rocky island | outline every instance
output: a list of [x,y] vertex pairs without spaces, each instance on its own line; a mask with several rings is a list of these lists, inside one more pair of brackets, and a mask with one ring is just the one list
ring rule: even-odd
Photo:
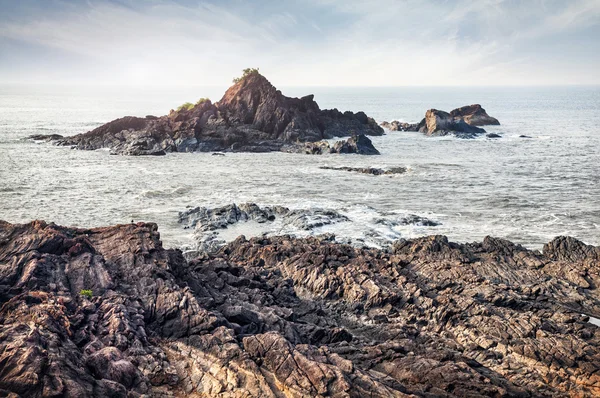
[[381,126],[391,131],[416,131],[421,132],[429,136],[442,136],[452,134],[460,138],[472,138],[478,135],[487,133],[486,131],[478,126],[493,125],[500,125],[498,120],[488,115],[485,110],[478,104],[474,104],[452,110],[450,113],[435,109],[431,109],[427,111],[425,117],[418,123],[411,124],[397,121],[387,122],[382,122]]
[[[112,121],[86,133],[68,137],[36,135],[33,139],[54,142],[59,145],[85,150],[109,148],[113,154],[131,155],[163,155],[167,152],[204,152],[223,151],[246,152],[265,152],[269,151],[306,152],[303,143],[335,138],[357,136],[371,143],[365,135],[383,135],[384,131],[375,121],[363,112],[341,112],[337,110],[321,110],[311,94],[301,98],[286,97],[255,69],[245,69],[242,78],[234,79],[234,83],[219,101],[213,104],[209,99],[203,98],[195,104],[187,103],[163,117],[148,116],[144,118],[129,116]],[[348,148],[353,149],[351,143],[340,150],[329,152],[346,153]]]
[[563,236],[548,243],[542,252],[528,250],[509,241],[489,237],[478,243],[454,244],[441,235],[398,241],[388,250],[357,248],[316,237],[298,239],[287,236],[236,240],[217,251],[187,261],[179,250],[163,249],[156,224],[142,223],[90,229],[68,228],[37,221],[26,224],[0,223],[0,395],[14,397],[167,397],[171,396],[250,397],[527,397],[598,396],[600,392],[600,329],[588,321],[590,316],[600,317],[600,249]]

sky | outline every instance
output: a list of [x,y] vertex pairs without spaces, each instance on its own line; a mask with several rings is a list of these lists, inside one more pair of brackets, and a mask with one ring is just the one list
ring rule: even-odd
[[208,1],[186,0],[98,0],[76,1],[54,0],[0,0],[0,83],[41,83],[117,85],[226,85],[246,67],[256,67],[277,86],[452,86],[546,85],[600,84],[600,0],[324,0]]

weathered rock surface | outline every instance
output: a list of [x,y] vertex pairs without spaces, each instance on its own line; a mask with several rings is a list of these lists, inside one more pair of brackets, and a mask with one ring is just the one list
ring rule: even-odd
[[312,95],[299,98],[286,97],[259,73],[251,73],[230,87],[219,102],[214,104],[205,99],[189,109],[182,109],[161,117],[149,116],[145,118],[126,117],[115,120],[86,133],[57,140],[58,144],[88,150],[110,148],[112,153],[128,155],[156,155],[168,152],[219,151],[254,152],[279,151],[285,145],[356,135],[382,135],[383,131],[375,121],[362,112],[341,112],[337,110],[321,110]]
[[327,141],[308,142],[303,144],[294,144],[281,149],[286,152],[319,155],[330,153],[347,154],[374,155],[380,155],[380,153],[373,145],[371,140],[363,134],[358,135],[354,135],[346,140],[342,140],[335,142],[333,146]]
[[[0,222],[0,390],[4,396],[129,397],[205,396],[210,397],[378,397],[573,396],[590,397],[600,395],[600,330],[580,314],[600,317],[598,290],[600,249],[563,236],[547,244],[542,255],[501,239],[487,238],[482,243],[454,244],[441,235],[397,242],[391,251],[359,249],[314,238],[294,239],[289,237],[238,239],[216,254],[186,262],[178,250],[164,250],[155,225],[143,223],[91,229],[67,228],[36,221],[22,226]],[[91,300],[79,293],[83,288],[94,291]]]
[[401,174],[406,173],[407,169],[406,167],[395,167],[387,169],[376,168],[370,167],[363,168],[347,167],[337,167],[321,166],[320,169],[328,170],[345,171],[355,172],[364,174],[377,175],[384,175]]
[[461,119],[466,123],[472,126],[500,125],[499,121],[495,118],[488,115],[486,111],[478,104],[474,104],[472,105],[464,106],[453,110],[449,113],[452,117]]
[[460,138],[472,138],[478,135],[486,133],[486,131],[475,126],[492,125],[500,125],[498,120],[488,115],[485,110],[478,104],[474,104],[452,110],[450,113],[435,109],[431,109],[427,111],[424,119],[420,122],[414,124],[396,121],[388,122],[384,121],[379,125],[391,131],[418,131],[431,136],[442,136],[452,134]]

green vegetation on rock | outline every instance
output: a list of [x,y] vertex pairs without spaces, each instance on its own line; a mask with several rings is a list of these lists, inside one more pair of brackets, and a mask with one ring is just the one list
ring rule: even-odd
[[237,83],[247,77],[254,74],[259,74],[259,68],[245,68],[247,69],[243,69],[243,73],[241,77],[234,78],[233,81],[234,84]]
[[178,113],[179,111],[188,110],[192,109],[194,106],[194,104],[189,102],[186,102],[178,107],[177,109]]

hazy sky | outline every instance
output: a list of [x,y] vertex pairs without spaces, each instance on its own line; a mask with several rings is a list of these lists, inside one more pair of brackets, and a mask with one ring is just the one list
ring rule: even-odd
[[121,0],[64,1],[60,0],[0,0],[0,82],[26,82],[181,85],[227,85],[244,67],[258,67],[275,85],[350,85],[354,86],[600,84],[600,0],[339,0],[273,1]]

